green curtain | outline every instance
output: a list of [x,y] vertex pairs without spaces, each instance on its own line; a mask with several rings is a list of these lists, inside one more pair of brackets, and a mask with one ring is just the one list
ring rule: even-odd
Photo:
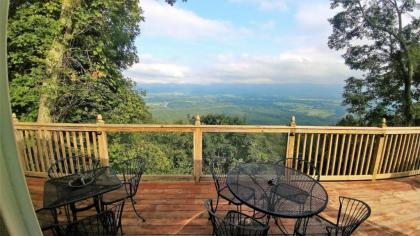
[[26,181],[18,156],[11,116],[11,109],[9,99],[7,67],[6,27],[7,27],[8,10],[9,0],[0,0],[0,216],[3,222],[0,226],[4,224],[7,228],[0,231],[7,231],[9,235],[16,236],[35,236],[42,235],[34,210],[27,187]]

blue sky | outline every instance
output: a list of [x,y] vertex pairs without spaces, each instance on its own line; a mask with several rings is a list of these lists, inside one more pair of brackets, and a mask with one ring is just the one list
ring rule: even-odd
[[196,84],[238,83],[253,84],[311,83],[320,84],[342,84],[347,77],[356,74],[345,66],[339,52],[327,48],[327,39],[332,31],[327,19],[334,14],[329,8],[329,2],[325,0],[302,0],[298,1],[288,0],[189,0],[185,3],[180,1],[172,7],[160,1],[152,0],[141,0],[140,5],[144,12],[145,22],[141,22],[141,34],[136,40],[140,61],[124,73],[140,84],[145,83],[173,83]]

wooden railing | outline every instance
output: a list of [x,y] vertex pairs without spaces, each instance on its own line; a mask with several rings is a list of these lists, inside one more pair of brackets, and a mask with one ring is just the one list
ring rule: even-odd
[[79,155],[88,155],[100,159],[104,165],[108,165],[108,148],[107,133],[114,132],[154,132],[163,133],[174,132],[193,133],[193,172],[191,176],[198,182],[203,176],[202,172],[203,160],[202,155],[203,133],[280,133],[288,136],[285,157],[292,158],[300,158],[314,163],[321,173],[321,180],[371,180],[407,176],[420,174],[420,127],[387,127],[384,119],[380,127],[297,126],[293,116],[289,126],[222,125],[201,125],[198,115],[194,125],[106,124],[99,114],[96,124],[28,123],[20,122],[13,116],[21,162],[27,175],[45,176],[50,164],[56,160],[66,156]]

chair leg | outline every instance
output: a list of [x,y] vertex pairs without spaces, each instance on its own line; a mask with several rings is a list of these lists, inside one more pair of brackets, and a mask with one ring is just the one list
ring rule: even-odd
[[216,205],[214,211],[216,212],[218,207],[219,201],[219,195],[217,195]]
[[238,205],[236,205],[236,209],[238,212],[242,212],[242,204]]
[[121,236],[123,236],[123,231],[121,223],[119,227],[120,227],[120,230]]
[[146,221],[144,217],[138,212],[135,206],[135,199],[134,201],[133,197],[129,198],[131,199],[132,206],[134,210],[134,211],[138,217],[142,219],[143,223],[144,222]]
[[[214,210],[216,212],[218,207],[219,201],[219,195],[217,195],[216,206]],[[209,216],[208,220],[211,220],[210,213]]]

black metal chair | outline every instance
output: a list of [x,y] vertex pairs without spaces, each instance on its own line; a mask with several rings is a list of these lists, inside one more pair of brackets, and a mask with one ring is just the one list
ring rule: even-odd
[[205,207],[207,210],[213,226],[213,235],[220,236],[231,236],[235,235],[242,236],[263,236],[268,234],[269,226],[265,224],[260,222],[252,217],[237,211],[228,211],[226,215],[222,217],[217,216],[214,208],[213,207],[212,200],[208,199],[205,203]]
[[338,235],[349,236],[370,216],[371,212],[369,205],[362,201],[356,199],[340,196],[339,199],[340,204],[338,212],[336,224],[318,215],[308,218],[300,219],[296,222],[295,229],[295,233],[298,235],[310,235],[314,234],[319,235]]
[[[66,225],[58,225],[56,233],[57,235],[74,236],[112,236],[117,235],[118,231],[121,226],[121,219],[125,202],[121,201],[106,210],[99,213],[71,223]],[[121,236],[122,234],[122,227],[121,229]]]
[[[233,195],[229,189],[226,182],[227,180],[227,174],[229,170],[230,163],[228,158],[224,157],[218,157],[214,158],[210,165],[210,169],[215,186],[217,193],[217,197],[215,211],[218,207],[220,197],[226,200],[231,204],[234,204],[237,208],[238,211],[241,211],[242,202]],[[255,196],[254,190],[245,186],[236,186],[244,189],[242,189],[244,193],[249,192],[249,199]]]
[[48,176],[50,179],[57,178],[69,175],[74,174],[92,171],[98,169],[100,166],[100,161],[94,158],[86,156],[80,155],[82,156],[77,156],[67,157],[63,159],[59,159],[49,167],[48,172]]
[[101,203],[105,208],[109,205],[114,203],[120,201],[130,198],[132,206],[136,215],[140,218],[145,222],[144,218],[138,211],[135,206],[136,202],[135,198],[138,190],[141,178],[145,168],[145,164],[142,158],[136,157],[123,161],[120,166],[123,177],[123,187],[115,191],[108,193],[104,194],[101,199]]
[[50,229],[53,233],[55,229],[55,227],[58,224],[56,214],[55,209],[51,209],[41,208],[35,211],[40,227],[42,231],[50,231]]
[[[74,174],[85,173],[89,173],[89,175],[95,175],[95,171],[100,171],[100,161],[92,157],[80,155],[76,155],[71,157],[67,157],[63,159],[58,160],[49,167],[48,172],[48,178],[53,179],[58,178]],[[74,219],[78,218],[77,217],[77,212],[84,211],[97,206],[96,199],[92,200],[87,200],[79,202],[76,208],[76,204],[71,204],[70,207]],[[61,210],[58,211],[61,213]],[[67,210],[67,208],[64,209]]]
[[277,163],[294,169],[306,174],[314,179],[318,181],[320,180],[320,174],[319,170],[314,163],[310,161],[304,160],[300,157],[296,158],[286,158],[282,159],[279,161]]

